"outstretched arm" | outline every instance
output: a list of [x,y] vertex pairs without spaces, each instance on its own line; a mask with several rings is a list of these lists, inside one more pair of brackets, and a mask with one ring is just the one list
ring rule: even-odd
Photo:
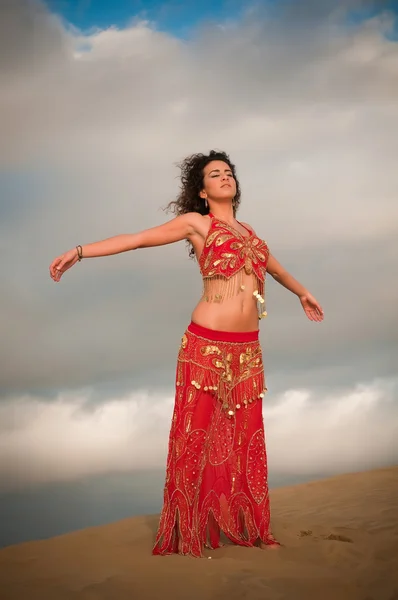
[[[132,234],[122,234],[100,241],[81,246],[81,253],[83,258],[89,258],[107,256],[141,248],[165,245],[186,239],[190,239],[197,231],[198,227],[200,228],[199,219],[203,218],[196,213],[187,213],[173,219],[162,225]],[[59,281],[64,272],[72,267],[79,259],[77,248],[73,248],[64,254],[54,259],[50,266],[50,275],[54,281]]]
[[325,316],[323,310],[319,304],[309,291],[290,275],[274,257],[270,254],[268,259],[267,272],[279,283],[287,289],[299,297],[302,306],[308,318],[311,320],[321,322]]
[[302,285],[290,275],[286,269],[270,254],[268,259],[267,268],[267,272],[279,283],[287,289],[299,297],[308,294],[308,292],[304,286]]

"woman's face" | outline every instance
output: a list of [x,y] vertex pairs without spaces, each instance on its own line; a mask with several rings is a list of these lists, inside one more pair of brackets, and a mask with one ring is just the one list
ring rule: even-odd
[[214,160],[206,165],[203,172],[204,174],[203,180],[204,188],[200,194],[201,197],[213,200],[222,200],[233,199],[236,194],[236,182],[233,176],[232,171],[228,164],[222,161]]

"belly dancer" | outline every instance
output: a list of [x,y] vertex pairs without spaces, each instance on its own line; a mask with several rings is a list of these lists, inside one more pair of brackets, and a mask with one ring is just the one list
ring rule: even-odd
[[203,282],[203,294],[193,311],[190,323],[182,336],[178,354],[175,383],[175,402],[170,431],[163,504],[153,554],[162,555],[174,553],[202,557],[204,547],[216,548],[221,545],[220,537],[221,531],[232,543],[244,546],[274,546],[279,544],[271,533],[267,462],[262,405],[267,390],[259,334],[259,321],[266,317],[265,286],[267,272],[279,283],[297,296],[308,319],[317,322],[323,321],[323,310],[314,297],[286,271],[271,253],[266,242],[258,236],[253,227],[236,219],[241,200],[241,192],[234,165],[226,153],[211,151],[208,155],[196,154],[185,159],[181,164],[181,189],[178,198],[168,205],[176,216],[164,224],[138,233],[118,235],[99,242],[78,246],[53,260],[49,275],[58,283],[64,273],[82,259],[116,254],[135,249],[164,245],[183,240],[187,240],[190,256],[196,257]]

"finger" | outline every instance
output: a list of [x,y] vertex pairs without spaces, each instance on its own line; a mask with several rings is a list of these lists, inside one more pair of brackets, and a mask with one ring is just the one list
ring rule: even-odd
[[55,267],[56,266],[60,263],[62,259],[62,254],[61,256],[57,256],[52,262],[51,264],[51,268]]
[[323,315],[323,310],[319,303],[314,299],[311,302],[311,310],[315,311],[317,314],[322,315]]
[[57,268],[54,268],[53,274],[53,278],[56,282],[58,278],[58,273],[59,273]]
[[61,261],[54,269],[54,277],[55,281],[59,281],[63,271],[62,270],[62,263]]
[[59,265],[62,259],[60,258],[62,257],[58,257],[51,263],[50,268],[50,272],[53,278],[56,274],[56,269],[59,268]]
[[56,276],[56,272],[55,267],[54,268],[52,264],[50,267],[50,274],[51,278],[55,281]]
[[317,302],[315,305],[314,303],[314,308],[310,309],[312,310],[310,311],[313,318],[310,320],[314,320],[318,322],[319,322],[323,320],[323,311],[319,304]]

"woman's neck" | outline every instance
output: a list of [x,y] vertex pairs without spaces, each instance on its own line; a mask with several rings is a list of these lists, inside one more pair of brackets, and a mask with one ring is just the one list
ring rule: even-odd
[[221,220],[231,224],[234,224],[235,220],[234,213],[232,206],[230,207],[216,207],[215,209],[211,210],[210,211],[211,215]]

